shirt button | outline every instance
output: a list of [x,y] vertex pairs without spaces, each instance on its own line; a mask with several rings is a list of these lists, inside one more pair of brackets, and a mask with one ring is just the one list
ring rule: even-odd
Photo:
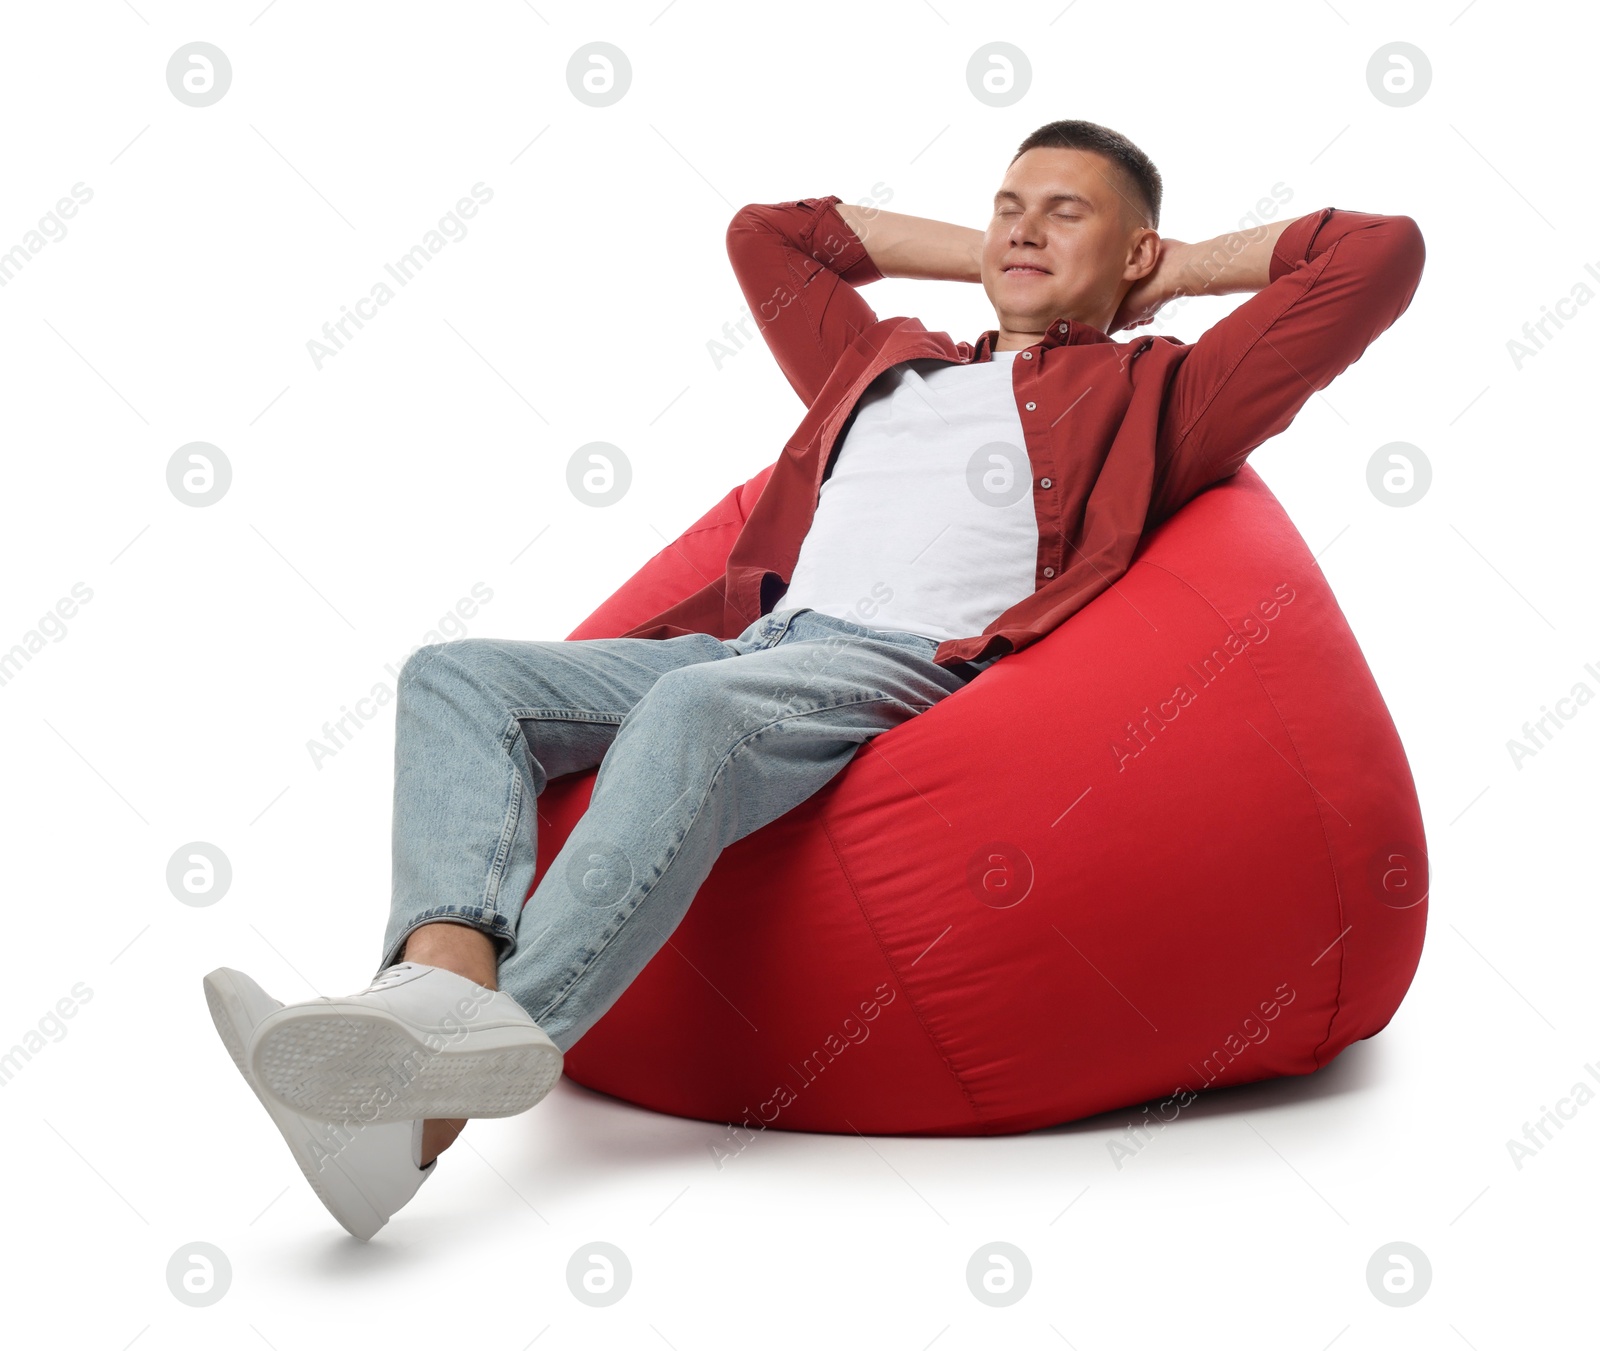
[[1058,326],[1058,332],[1065,335],[1068,331],[1068,325],[1064,323]]
[[1055,570],[1051,567],[1046,567],[1044,570],[1044,577],[1053,577]]
[[1024,360],[1032,359],[1032,355],[1033,355],[1031,351],[1024,351],[1022,355]]
[[1052,480],[1047,477],[1040,479],[1040,487],[1047,489],[1052,486]]
[[1031,411],[1035,409],[1037,405],[1034,401],[1029,401],[1025,406],[1027,410]]

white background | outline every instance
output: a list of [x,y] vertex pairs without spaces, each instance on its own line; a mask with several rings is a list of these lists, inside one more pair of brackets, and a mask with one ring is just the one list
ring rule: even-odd
[[[100,2],[6,7],[0,90],[6,138],[0,250],[12,248],[80,181],[93,199],[0,290],[5,443],[0,650],[83,583],[93,597],[0,691],[8,916],[0,1046],[19,1041],[80,983],[93,995],[3,1090],[9,1328],[40,1322],[61,1346],[325,1348],[374,1337],[400,1347],[999,1347],[1523,1348],[1592,1333],[1593,1211],[1600,1104],[1587,1106],[1519,1170],[1506,1143],[1600,1064],[1592,839],[1600,710],[1591,703],[1518,769],[1506,743],[1579,682],[1600,691],[1591,522],[1599,483],[1591,407],[1600,306],[1587,305],[1518,369],[1506,344],[1600,267],[1590,146],[1595,23],[1570,6],[1337,4],[860,4],[330,5]],[[744,312],[722,237],[739,205],[829,193],[980,227],[1007,160],[1028,131],[1058,117],[1088,117],[1131,136],[1165,175],[1164,232],[1192,241],[1227,231],[1280,181],[1295,215],[1327,206],[1411,215],[1424,230],[1428,264],[1409,312],[1253,461],[1319,556],[1401,730],[1422,799],[1434,876],[1431,925],[1417,980],[1390,1027],[1315,1076],[1214,1094],[1119,1169],[1108,1151],[1128,1113],[1004,1140],[861,1139],[769,1133],[720,1170],[708,1149],[722,1128],[652,1115],[565,1084],[527,1116],[474,1123],[413,1202],[368,1246],[336,1228],[230,1064],[205,1013],[200,976],[237,965],[285,1001],[360,989],[377,959],[388,894],[393,706],[318,769],[306,746],[480,582],[494,592],[465,633],[560,639],[728,489],[773,461],[803,410],[759,341],[716,368],[706,344]],[[306,346],[479,181],[494,193],[459,239],[319,371]],[[978,286],[885,280],[863,292],[875,308],[972,340],[995,319]],[[592,1310],[566,1288],[568,1257],[597,1238],[622,1247],[635,1275],[621,1303]],[[572,451],[598,439],[623,448],[635,478],[621,503],[596,511],[566,489]],[[968,1257],[995,1239],[1028,1253],[1034,1285],[1009,1309],[985,1307],[966,1288]],[[196,1239],[220,1246],[234,1269],[225,1299],[191,1310],[167,1292],[168,1258]],[[194,39],[227,52],[233,85],[212,107],[186,107],[166,87],[167,58]],[[224,900],[195,909],[167,890],[167,860],[190,840],[216,844],[234,869]],[[1433,1285],[1417,1304],[1391,1309],[1368,1292],[1368,1258],[1398,1239],[1429,1255]],[[1422,448],[1434,483],[1413,507],[1378,502],[1365,481],[1373,450],[1398,439]],[[594,109],[568,91],[568,57],[595,39],[621,47],[634,74],[620,102]],[[234,481],[216,506],[185,506],[166,486],[173,451],[198,439],[226,453]],[[1395,39],[1420,46],[1433,66],[1426,97],[1395,109],[1368,91],[1368,58]],[[1029,54],[1030,92],[998,109],[968,91],[968,57],[998,39]],[[1155,325],[1190,341],[1237,300],[1198,300]]]

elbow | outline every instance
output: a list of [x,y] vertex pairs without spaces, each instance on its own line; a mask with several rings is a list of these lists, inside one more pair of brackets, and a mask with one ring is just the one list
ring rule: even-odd
[[748,203],[738,209],[731,218],[727,228],[730,233],[736,230],[749,228],[756,223],[757,214],[764,209],[762,204],[756,203]]
[[1422,233],[1416,221],[1408,215],[1380,216],[1372,228],[1381,237],[1381,246],[1374,251],[1373,261],[1383,290],[1400,302],[1400,313],[1408,304],[1420,281],[1425,261],[1425,245]]
[[726,254],[736,275],[740,277],[759,271],[774,234],[770,222],[771,204],[750,203],[736,211],[726,228],[724,240]]
[[1347,237],[1346,244],[1355,250],[1346,261],[1376,316],[1380,316],[1379,331],[1393,323],[1409,306],[1420,281],[1425,261],[1425,243],[1418,223],[1408,215],[1373,215],[1365,218],[1357,230]]
[[1408,215],[1385,217],[1388,224],[1395,267],[1402,277],[1409,278],[1412,290],[1420,279],[1425,261],[1425,245],[1422,233],[1416,221]]
[[740,234],[761,228],[760,212],[765,208],[759,203],[749,203],[738,209],[728,223],[725,234],[725,242],[731,247]]

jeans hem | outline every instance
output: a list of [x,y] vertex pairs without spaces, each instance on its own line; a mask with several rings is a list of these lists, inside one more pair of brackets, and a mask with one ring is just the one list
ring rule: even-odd
[[[496,941],[497,963],[505,957],[514,938],[514,930],[511,922],[501,913],[488,907],[447,905],[432,908],[414,917],[386,951],[375,975],[380,974],[399,960],[398,955],[413,932],[426,924],[437,922],[454,922],[476,929]],[[503,947],[499,940],[506,940]]]

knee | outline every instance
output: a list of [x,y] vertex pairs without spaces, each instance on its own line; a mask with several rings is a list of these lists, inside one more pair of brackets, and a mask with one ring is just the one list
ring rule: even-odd
[[478,670],[489,643],[484,639],[467,638],[420,646],[407,657],[399,673],[398,686],[402,692],[421,684],[437,683],[445,673],[456,674]]
[[435,660],[446,644],[425,644],[413,650],[404,661],[399,674],[397,684],[402,693],[422,680],[435,665]]

